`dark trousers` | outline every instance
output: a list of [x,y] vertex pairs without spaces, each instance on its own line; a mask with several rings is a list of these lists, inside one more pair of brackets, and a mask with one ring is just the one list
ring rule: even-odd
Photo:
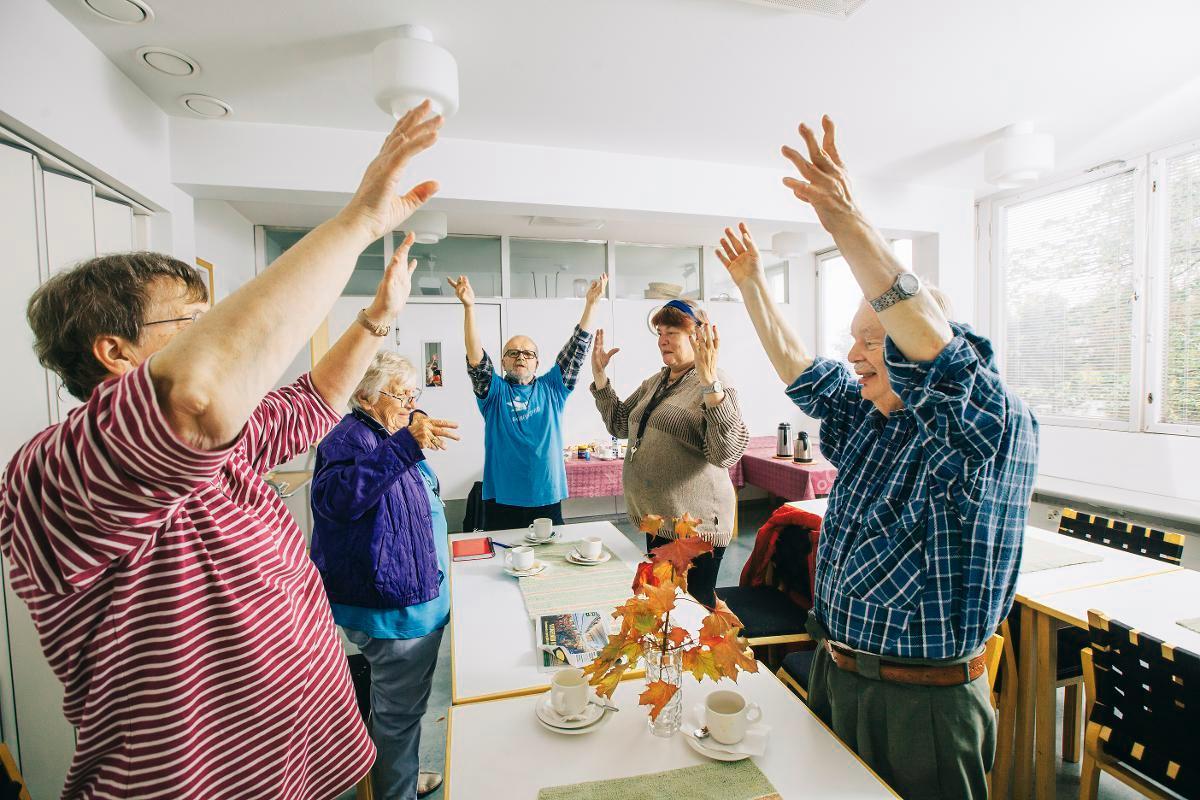
[[537,518],[550,518],[554,525],[564,525],[560,501],[549,505],[533,507],[514,506],[498,503],[493,499],[485,500],[484,519],[484,530],[491,531],[526,528]]
[[[688,592],[699,602],[711,608],[715,605],[716,598],[714,593],[715,585],[721,561],[725,552],[726,547],[714,547],[712,553],[699,556],[693,561],[693,565],[687,574]],[[674,540],[650,534],[646,534],[647,551],[667,544]]]
[[[819,642],[808,680],[808,706],[904,800],[987,800],[986,774],[992,767],[996,742],[996,723],[990,700],[986,673],[967,684],[944,687],[910,685],[888,682],[862,674],[880,661],[866,654],[857,656],[859,672],[848,672],[835,665],[824,645],[825,633],[810,614],[808,632]],[[887,657],[889,662],[945,663]]]

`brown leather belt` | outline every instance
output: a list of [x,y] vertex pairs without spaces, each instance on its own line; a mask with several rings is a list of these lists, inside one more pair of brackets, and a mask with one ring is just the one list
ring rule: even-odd
[[[941,687],[961,685],[973,681],[985,672],[985,656],[981,654],[967,661],[944,666],[901,664],[880,659],[878,672],[881,680],[897,683]],[[834,664],[843,671],[858,673],[857,660],[854,650],[832,642],[827,639],[825,642],[826,648]]]

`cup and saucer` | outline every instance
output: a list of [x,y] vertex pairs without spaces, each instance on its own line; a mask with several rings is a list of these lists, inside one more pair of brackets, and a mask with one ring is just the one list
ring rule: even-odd
[[580,668],[565,668],[557,671],[552,679],[550,691],[536,699],[535,712],[539,724],[551,732],[566,735],[580,735],[589,733],[603,726],[612,714],[603,706],[592,702],[592,690]]
[[549,543],[558,539],[560,534],[552,528],[553,521],[548,518],[538,518],[531,524],[524,538],[525,542],[531,546],[536,546]]
[[575,548],[567,553],[564,557],[568,562],[578,565],[587,566],[601,564],[610,560],[611,556],[604,548],[602,540],[598,537],[588,537],[575,543]]
[[[730,690],[719,690],[710,693],[703,703],[697,704],[693,707],[690,720],[686,720],[681,732],[689,746],[698,753],[713,760],[732,762],[764,755],[771,726],[762,723],[762,709],[755,703],[749,702],[738,692]],[[703,729],[707,729],[707,736],[696,736]]]
[[546,568],[546,563],[535,559],[533,548],[526,546],[520,546],[506,550],[504,571],[508,574],[515,577],[527,577],[539,574]]

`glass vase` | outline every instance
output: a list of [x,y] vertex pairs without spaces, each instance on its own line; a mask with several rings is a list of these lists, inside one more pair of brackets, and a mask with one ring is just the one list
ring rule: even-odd
[[677,649],[664,656],[662,653],[651,653],[646,658],[646,676],[648,684],[660,680],[676,687],[676,691],[657,717],[648,721],[649,730],[653,735],[661,737],[671,737],[680,730],[682,723],[682,652]]

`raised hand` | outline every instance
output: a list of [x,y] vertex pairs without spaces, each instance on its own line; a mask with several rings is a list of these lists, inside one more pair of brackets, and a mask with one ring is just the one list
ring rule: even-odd
[[586,303],[593,304],[604,297],[608,279],[607,274],[602,274],[599,278],[590,283],[586,296]]
[[473,306],[475,299],[475,295],[468,278],[464,275],[460,275],[457,281],[448,277],[447,282],[454,290],[456,295],[462,304],[467,307]]
[[399,313],[404,307],[409,297],[411,289],[411,277],[417,265],[416,260],[407,258],[415,236],[410,232],[396,249],[379,285],[374,299],[367,311],[367,318],[385,324]]
[[737,234],[730,228],[725,228],[725,234],[715,251],[717,256],[736,284],[740,286],[744,282],[755,277],[764,276],[760,256],[755,243],[745,223],[739,223]]
[[720,342],[718,329],[715,325],[705,324],[699,324],[690,337],[695,356],[695,369],[702,384],[708,385],[717,380],[717,363],[719,352]]
[[619,351],[620,347],[605,351],[604,329],[599,329],[596,333],[591,356],[594,381],[598,389],[603,389],[608,383],[606,369],[611,360]]
[[403,195],[397,195],[396,187],[405,168],[413,157],[434,144],[443,121],[441,115],[429,116],[430,104],[428,99],[401,117],[385,140],[379,153],[368,167],[354,197],[338,216],[364,228],[373,240],[394,229],[430,198],[438,189],[437,181],[427,181],[417,185]]
[[836,130],[833,122],[827,115],[822,118],[823,140],[819,145],[813,131],[805,124],[799,125],[799,132],[805,141],[808,152],[807,159],[798,151],[786,145],[781,148],[781,153],[796,166],[804,180],[800,180],[793,177],[785,177],[782,182],[792,190],[797,198],[811,205],[825,229],[831,232],[858,213],[852,197],[848,177],[836,143]]
[[445,450],[446,446],[445,439],[460,440],[455,430],[459,427],[457,423],[452,421],[432,418],[422,412],[414,412],[411,417],[408,430],[422,449]]

